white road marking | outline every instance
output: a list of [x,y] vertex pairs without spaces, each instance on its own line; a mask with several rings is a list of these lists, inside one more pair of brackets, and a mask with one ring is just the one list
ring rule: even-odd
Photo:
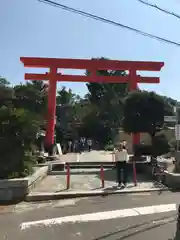
[[160,213],[174,211],[176,211],[176,204],[168,204],[164,205],[157,205],[153,206],[143,207],[134,208],[117,210],[100,212],[87,214],[75,215],[56,218],[40,220],[38,221],[25,222],[20,225],[21,230],[25,230],[31,227],[48,226],[46,227],[53,225],[59,225],[67,223],[78,223],[85,222],[98,221],[114,219],[121,218],[129,217],[133,216],[146,215]]

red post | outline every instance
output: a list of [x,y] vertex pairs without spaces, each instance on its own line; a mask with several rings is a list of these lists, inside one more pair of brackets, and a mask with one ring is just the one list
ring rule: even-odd
[[[137,85],[137,78],[136,71],[135,69],[131,69],[129,72],[130,80],[129,90],[132,91],[136,91],[138,86]],[[136,133],[132,135],[132,145],[134,146],[135,144],[139,144],[140,142],[140,133]],[[137,186],[137,180],[136,167],[136,163],[134,158],[133,160],[133,177],[134,185]]]
[[51,68],[50,71],[50,75],[48,91],[48,114],[46,136],[45,142],[47,146],[52,146],[54,143],[54,134],[55,124],[56,106],[56,78],[57,68]]
[[68,163],[66,163],[66,170],[67,168],[66,175],[66,179],[67,189],[71,188],[70,187],[70,167]]
[[102,164],[101,167],[100,173],[101,183],[101,187],[104,188],[105,187],[104,176],[104,169]]
[[[136,91],[138,86],[137,83],[138,78],[137,80],[136,70],[132,69],[129,71],[130,82],[129,87],[129,91]],[[133,146],[135,144],[139,144],[140,142],[140,133],[134,133],[132,137]]]

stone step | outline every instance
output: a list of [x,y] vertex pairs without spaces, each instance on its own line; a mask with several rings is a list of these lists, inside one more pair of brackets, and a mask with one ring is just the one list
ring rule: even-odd
[[[111,169],[115,167],[115,164],[111,162],[111,163],[104,162],[100,163],[88,162],[72,162],[74,163],[70,163],[66,164],[67,163],[61,164],[52,164],[52,171],[61,171],[67,169],[67,166],[71,167],[69,168],[72,169],[93,169],[97,168],[99,169],[103,166],[104,169]],[[149,164],[146,162],[139,162],[135,164],[137,169],[143,165],[144,164]],[[129,168],[127,169],[132,169],[132,162],[129,162],[127,167]]]

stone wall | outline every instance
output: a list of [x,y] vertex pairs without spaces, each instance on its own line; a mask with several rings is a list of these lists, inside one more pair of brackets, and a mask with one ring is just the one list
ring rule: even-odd
[[19,201],[24,199],[26,195],[30,192],[31,189],[35,187],[35,185],[43,179],[47,174],[48,170],[48,166],[47,166],[36,169],[33,175],[30,176],[25,178],[7,179],[0,180],[0,201],[10,202],[11,201]]
[[[174,190],[180,190],[180,174],[178,173],[172,173],[165,170],[164,172],[165,174],[164,181],[165,181],[164,183],[169,189]],[[152,165],[149,163],[145,163],[147,164],[143,164],[139,165],[139,171],[143,172],[144,173],[149,177],[151,178],[152,176]]]
[[170,188],[175,190],[179,190],[180,188],[180,174],[178,173],[170,173],[167,171],[165,171],[165,184]]

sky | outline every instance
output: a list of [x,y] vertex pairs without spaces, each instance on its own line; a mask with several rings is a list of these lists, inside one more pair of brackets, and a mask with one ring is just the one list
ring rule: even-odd
[[[93,57],[105,57],[117,60],[126,60],[163,61],[165,64],[161,71],[153,73],[149,72],[143,73],[147,76],[160,76],[160,84],[141,84],[139,87],[145,89],[180,100],[180,48],[173,45],[166,44],[162,42],[139,35],[127,30],[90,19],[63,10],[34,0],[0,0],[0,75],[6,78],[13,84],[24,83],[24,72],[46,72],[48,69],[25,69],[20,61],[20,56],[43,57],[70,58],[84,58],[89,59]],[[180,43],[180,33],[179,29],[180,23],[180,19],[173,17],[141,4],[136,0],[59,0],[60,3],[110,19],[139,29],[143,31],[175,41]],[[172,11],[180,14],[180,0],[149,0],[150,2]],[[82,96],[88,91],[84,83],[65,83],[58,83],[58,87],[65,86],[72,88],[74,92]],[[74,71],[73,74],[79,73]]]

